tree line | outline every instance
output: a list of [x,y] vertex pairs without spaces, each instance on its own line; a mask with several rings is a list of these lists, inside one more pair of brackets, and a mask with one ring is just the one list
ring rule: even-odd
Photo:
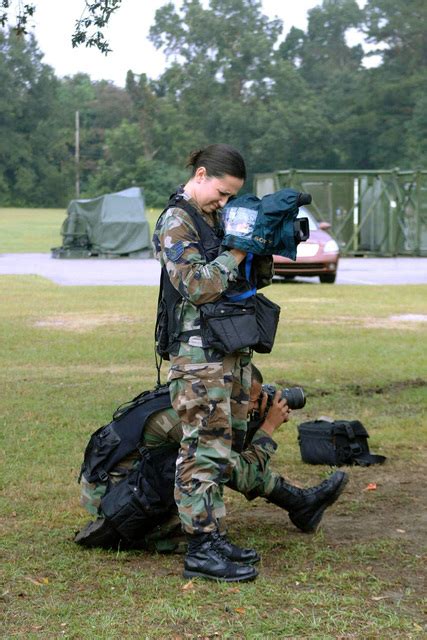
[[[75,111],[80,113],[80,159],[81,195],[89,197],[135,185],[144,187],[148,206],[162,206],[174,186],[186,178],[185,160],[191,150],[213,142],[226,142],[237,147],[246,159],[250,174],[285,168],[359,169],[427,167],[427,34],[426,24],[427,6],[424,0],[368,0],[362,11],[355,0],[325,0],[309,12],[306,31],[294,28],[281,40],[282,22],[263,15],[260,0],[184,0],[181,9],[167,3],[157,11],[149,39],[168,56],[165,72],[156,80],[129,70],[124,89],[106,81],[94,81],[85,73],[59,79],[46,63],[33,35],[0,29],[0,206],[65,206],[74,195]],[[347,42],[348,29],[360,30],[382,59],[375,68],[365,68],[363,47]]]

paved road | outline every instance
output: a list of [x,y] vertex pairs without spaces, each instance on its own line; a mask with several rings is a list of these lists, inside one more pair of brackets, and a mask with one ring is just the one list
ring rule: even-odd
[[[120,259],[64,260],[51,258],[50,254],[0,254],[0,275],[15,274],[33,274],[42,276],[60,285],[69,286],[122,285],[158,285],[160,273],[159,263],[155,259],[145,260]],[[341,258],[336,284],[341,285],[376,285],[427,284],[427,258],[415,258],[400,257],[396,258]],[[319,284],[318,278],[298,278],[294,281],[310,283],[314,286]]]

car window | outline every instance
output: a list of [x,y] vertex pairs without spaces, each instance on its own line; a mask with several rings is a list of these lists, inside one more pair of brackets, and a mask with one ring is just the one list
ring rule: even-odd
[[319,224],[313,215],[310,211],[303,207],[301,207],[297,216],[297,218],[306,217],[308,218],[309,222],[309,229],[310,231],[314,231],[318,229],[319,228]]

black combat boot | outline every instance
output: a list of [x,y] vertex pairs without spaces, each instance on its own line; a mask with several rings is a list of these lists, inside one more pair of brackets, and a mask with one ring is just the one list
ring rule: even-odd
[[348,475],[341,471],[337,471],[319,485],[306,489],[301,489],[287,483],[281,478],[278,481],[272,492],[267,496],[267,500],[288,511],[289,517],[293,524],[303,532],[311,532],[315,531],[320,522],[326,508],[333,504],[339,497],[348,481]]
[[214,533],[188,535],[189,544],[187,552],[184,562],[184,569],[183,576],[187,578],[193,578],[200,577],[208,579],[230,582],[240,582],[253,580],[257,577],[258,573],[254,567],[233,562],[226,557],[217,547],[218,543],[218,534]]
[[83,546],[89,547],[116,548],[120,540],[120,536],[105,518],[98,518],[97,520],[91,521],[82,529],[77,533],[73,541]]
[[215,533],[213,535],[215,539],[214,545],[217,550],[221,552],[222,555],[233,562],[238,562],[246,564],[253,564],[259,562],[260,558],[256,550],[249,548],[241,548],[230,542],[225,534]]

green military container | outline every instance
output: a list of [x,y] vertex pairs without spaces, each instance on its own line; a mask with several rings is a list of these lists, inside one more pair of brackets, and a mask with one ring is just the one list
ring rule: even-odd
[[290,187],[312,194],[313,200],[310,208],[319,220],[329,222],[332,228],[332,233],[339,244],[342,255],[359,255],[363,254],[386,255],[427,255],[427,171],[418,170],[406,171],[398,170],[318,170],[290,169],[255,175],[254,188],[258,197],[286,187]]

